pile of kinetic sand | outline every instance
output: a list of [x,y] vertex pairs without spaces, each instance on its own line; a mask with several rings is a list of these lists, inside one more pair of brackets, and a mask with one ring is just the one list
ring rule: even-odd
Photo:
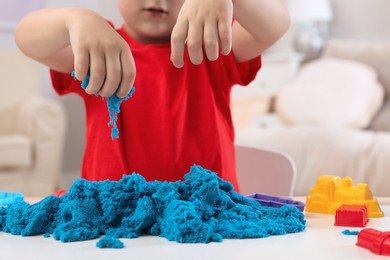
[[[127,96],[123,98],[120,98],[115,94],[107,98],[107,107],[110,119],[109,123],[107,124],[112,126],[111,133],[111,137],[114,138],[119,138],[119,131],[116,124],[118,116],[120,112],[120,107],[122,102],[127,100],[127,99],[131,98],[135,90],[135,87],[133,87]],[[86,89],[89,83],[90,78],[90,74],[89,71],[86,77],[87,78],[82,81],[81,86],[84,90]],[[72,75],[76,81],[77,79],[75,75],[75,73],[73,70]]]
[[22,201],[24,200],[24,196],[22,193],[16,192],[0,192],[0,207],[6,207],[11,204],[15,202],[16,201]]
[[233,190],[233,186],[220,178],[213,172],[196,165],[185,176],[184,181],[168,182],[148,182],[139,174],[124,175],[120,181],[108,181],[93,182],[82,179],[78,179],[66,194],[60,197],[50,196],[35,204],[30,205],[24,201],[17,201],[7,207],[0,208],[0,231],[22,236],[43,235],[48,238],[51,234],[57,240],[64,242],[82,241],[98,238],[105,235],[97,244],[98,247],[108,247],[121,248],[124,244],[117,238],[134,238],[144,235],[151,235],[164,237],[171,241],[176,241],[182,243],[198,243],[221,242],[223,238],[241,239],[246,238],[259,238],[290,233],[300,232],[305,229],[305,221],[303,213],[293,206],[286,205],[279,208],[266,207],[262,206],[255,200],[247,198]]

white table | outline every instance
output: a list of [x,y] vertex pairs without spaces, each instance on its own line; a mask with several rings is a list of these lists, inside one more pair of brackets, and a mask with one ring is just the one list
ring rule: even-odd
[[[95,246],[98,239],[89,241],[68,243],[63,243],[50,238],[44,238],[43,236],[27,237],[16,236],[0,232],[0,260],[47,259],[53,260],[70,259],[96,260],[101,259],[135,259],[139,260],[148,259],[194,259],[205,260],[230,259],[234,260],[249,259],[264,260],[273,259],[325,259],[329,260],[346,259],[386,259],[388,257],[372,254],[369,250],[356,246],[357,236],[348,236],[341,233],[345,229],[358,230],[362,228],[334,227],[334,216],[311,213],[305,213],[307,224],[306,230],[300,233],[256,239],[234,240],[226,239],[221,243],[199,244],[182,244],[168,241],[164,238],[150,236],[133,239],[120,239],[126,246],[122,249],[100,249]],[[382,231],[390,231],[390,205],[381,203],[381,208],[385,214],[385,218],[371,218],[367,226]],[[387,204],[390,200],[384,200]]]

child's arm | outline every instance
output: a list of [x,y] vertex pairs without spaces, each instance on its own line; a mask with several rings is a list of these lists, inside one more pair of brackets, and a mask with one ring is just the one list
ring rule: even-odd
[[[203,47],[208,60],[214,60],[218,57],[219,53],[226,54],[232,50],[238,63],[249,60],[260,54],[274,43],[286,32],[289,27],[289,17],[287,9],[283,5],[281,0],[214,0],[210,1],[202,0],[186,0],[184,3],[173,31],[171,39],[172,49],[171,59],[175,66],[179,67],[183,66],[183,56],[185,45],[187,46],[191,62],[198,65],[203,59]],[[233,17],[236,21],[232,28],[231,24]]]
[[71,8],[51,9],[38,10],[26,16],[18,25],[15,34],[16,42],[21,50],[28,56],[42,63],[55,70],[68,73],[75,69],[77,79],[84,80],[90,68],[90,80],[86,92],[90,94],[94,94],[98,92],[102,96],[110,96],[117,91],[117,97],[124,97],[129,93],[134,82],[135,74],[135,66],[129,46],[123,39],[109,24],[105,19],[96,13],[86,9],[76,8]]
[[234,10],[234,17],[238,23],[233,24],[232,33],[232,50],[237,61],[242,62],[253,58],[260,54],[280,39],[289,28],[290,24],[290,19],[287,9],[280,0],[233,0]]

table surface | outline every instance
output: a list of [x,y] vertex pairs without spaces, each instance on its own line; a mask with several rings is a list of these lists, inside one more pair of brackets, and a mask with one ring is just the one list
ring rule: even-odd
[[[197,244],[183,244],[172,242],[160,237],[146,236],[134,239],[120,239],[126,247],[122,249],[100,249],[95,246],[98,239],[88,241],[68,243],[63,243],[52,238],[44,238],[43,236],[23,237],[0,232],[0,260],[45,259],[53,259],[57,260],[66,259],[161,259],[213,259],[230,259],[234,260],[243,259],[345,259],[383,259],[388,257],[373,254],[369,250],[356,246],[357,236],[342,235],[344,229],[359,230],[363,228],[338,227],[334,226],[334,216],[321,214],[305,213],[307,224],[306,228],[303,232],[265,238],[236,240],[232,239],[226,239],[221,243]],[[386,217],[380,218],[371,218],[366,227],[386,231],[390,231],[390,198],[377,198]]]

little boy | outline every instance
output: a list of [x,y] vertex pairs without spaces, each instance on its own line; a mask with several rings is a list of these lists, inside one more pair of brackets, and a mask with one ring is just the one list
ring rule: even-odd
[[[288,13],[280,0],[118,0],[118,6],[124,21],[123,26],[115,30],[111,24],[95,12],[80,8],[43,9],[30,14],[23,19],[18,26],[15,35],[18,46],[26,55],[50,67],[54,89],[61,95],[72,93],[78,94],[85,102],[87,121],[86,146],[83,160],[82,177],[91,180],[117,180],[127,173],[138,172],[148,180],[172,181],[181,179],[194,163],[217,173],[221,177],[231,182],[238,191],[235,169],[234,142],[234,131],[230,109],[230,93],[234,84],[246,85],[253,80],[261,65],[260,54],[282,36],[289,27]],[[114,95],[125,98],[134,84],[137,89],[132,98],[123,103],[118,117],[119,139],[111,140],[110,129],[105,123],[109,121],[105,100],[95,97],[96,92],[103,97]],[[80,86],[80,82],[74,80],[70,74],[73,69],[78,80],[85,79],[89,70],[90,78],[88,87],[84,91]]]

